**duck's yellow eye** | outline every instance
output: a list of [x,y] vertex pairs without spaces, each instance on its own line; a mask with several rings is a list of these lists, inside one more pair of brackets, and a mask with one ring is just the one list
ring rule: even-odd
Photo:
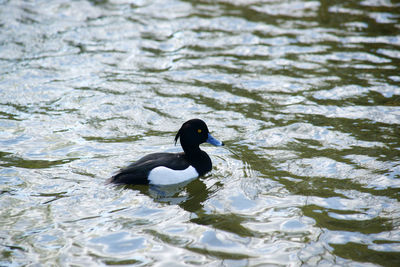
[[200,129],[198,129],[197,132],[200,133],[203,131]]

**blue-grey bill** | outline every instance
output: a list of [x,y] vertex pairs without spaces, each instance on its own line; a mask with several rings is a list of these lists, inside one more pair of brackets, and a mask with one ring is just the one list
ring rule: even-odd
[[215,146],[223,146],[224,144],[224,143],[216,139],[209,133],[208,132],[208,137],[206,141],[206,142],[211,144]]

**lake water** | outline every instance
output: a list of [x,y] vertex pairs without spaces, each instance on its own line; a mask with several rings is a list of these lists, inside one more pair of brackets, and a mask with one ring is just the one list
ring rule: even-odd
[[[116,265],[151,266],[316,266],[400,266],[400,3],[394,0],[316,1],[242,0],[238,1],[120,0],[35,1],[1,0],[0,5],[0,266],[93,266]],[[108,186],[105,181],[120,168],[148,153],[162,151],[177,152],[182,149],[174,144],[174,135],[183,122],[192,118],[200,118],[206,121],[213,136],[225,142],[225,147],[201,146],[213,160],[213,172],[189,183],[162,188],[142,186],[128,188]]]

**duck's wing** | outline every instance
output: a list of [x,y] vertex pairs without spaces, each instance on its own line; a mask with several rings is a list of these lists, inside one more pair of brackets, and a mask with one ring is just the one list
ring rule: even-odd
[[171,169],[182,170],[188,168],[190,164],[185,158],[184,153],[154,153],[145,156],[137,161],[133,163],[122,169],[109,179],[109,183],[122,184],[148,184],[148,174],[152,169],[160,166],[164,166]]

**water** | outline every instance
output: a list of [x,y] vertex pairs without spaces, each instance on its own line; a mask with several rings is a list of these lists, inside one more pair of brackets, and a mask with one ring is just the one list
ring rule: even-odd
[[[97,266],[101,265],[174,266],[261,266],[272,265],[295,266],[400,266],[400,6],[398,2],[386,0],[344,1],[131,1],[127,0],[55,1],[0,1],[0,266]],[[162,188],[150,187],[116,188],[103,183],[115,171],[145,154],[158,151],[181,151],[173,142],[174,135],[184,121],[196,117],[205,120],[214,136],[226,143],[225,147],[202,146],[214,160],[213,172],[188,184]]]

